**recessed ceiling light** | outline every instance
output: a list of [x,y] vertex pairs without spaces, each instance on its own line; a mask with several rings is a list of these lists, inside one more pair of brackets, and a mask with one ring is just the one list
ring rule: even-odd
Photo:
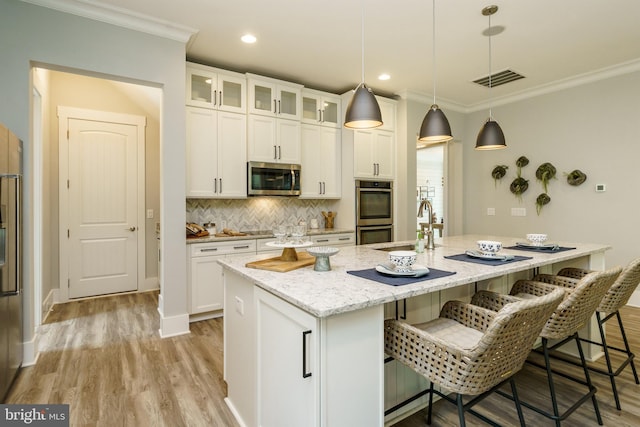
[[241,39],[244,43],[251,44],[256,42],[256,37],[251,34],[246,34],[242,36]]
[[384,73],[378,76],[379,81],[380,80],[388,80],[392,77],[388,74]]

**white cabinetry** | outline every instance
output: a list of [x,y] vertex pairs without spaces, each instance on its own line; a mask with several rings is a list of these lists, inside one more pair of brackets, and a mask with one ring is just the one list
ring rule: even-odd
[[246,79],[244,75],[230,72],[194,63],[187,63],[186,76],[186,104],[193,106],[240,113],[246,113]]
[[336,128],[340,128],[343,119],[341,113],[341,98],[337,95],[304,88],[302,91],[302,123],[313,124]]
[[279,119],[260,115],[250,114],[248,118],[248,156],[250,161],[258,161],[267,162],[300,164],[301,156],[301,144],[300,140],[301,126],[299,121]]
[[315,125],[303,124],[301,132],[302,156],[301,198],[341,198],[341,132],[337,129]]
[[355,233],[341,233],[339,234],[325,234],[313,236],[310,236],[310,240],[318,246],[346,246],[355,245]]
[[249,113],[294,120],[301,120],[301,95],[302,85],[292,83],[251,74],[247,74],[249,91]]
[[188,269],[188,282],[189,314],[198,314],[208,312],[221,311],[224,307],[223,269],[217,262],[218,258],[244,253],[255,253],[256,249],[255,240],[236,240],[230,241],[203,243],[196,243],[188,245],[190,265]]
[[265,77],[248,74],[249,99],[248,138],[248,157],[250,161],[277,162],[300,164],[300,140],[301,96],[302,86]]
[[361,178],[394,179],[395,173],[395,136],[393,132],[374,129],[360,129],[354,131],[354,177]]
[[387,98],[381,97],[376,96],[381,112],[383,124],[379,127],[375,129],[381,130],[385,130],[395,132],[396,122],[396,101]]
[[186,141],[187,157],[187,197],[226,198],[247,198],[246,187],[246,172],[243,166],[246,162],[246,115],[187,106],[186,111],[186,119],[187,137]]
[[305,312],[261,289],[256,289],[257,361],[257,426],[319,426],[319,377],[319,320]]

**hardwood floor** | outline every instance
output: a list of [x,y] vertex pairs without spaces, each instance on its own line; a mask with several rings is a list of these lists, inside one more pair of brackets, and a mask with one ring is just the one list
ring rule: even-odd
[[191,323],[191,334],[172,338],[160,339],[158,332],[157,292],[105,297],[57,305],[41,329],[41,353],[35,366],[23,368],[8,398],[6,403],[70,403],[70,426],[238,426],[223,400],[227,390],[222,375],[223,370],[222,319]]
[[[6,403],[70,403],[71,426],[216,426],[238,426],[223,400],[227,389],[221,375],[223,371],[222,318],[192,323],[190,335],[160,339],[158,332],[157,292],[112,296],[57,305],[41,329],[41,352],[36,365],[22,369]],[[635,384],[628,367],[617,379],[623,411],[616,411],[608,378],[597,374],[591,375],[598,389],[597,395],[605,426],[640,426],[640,385]],[[517,376],[518,391],[522,399],[536,404],[547,401],[546,378],[538,368],[527,366]],[[494,394],[479,405],[477,409],[506,426],[516,425],[518,421],[512,402]],[[640,352],[640,308],[625,308],[622,314],[632,349]],[[432,426],[454,426],[458,424],[456,408],[446,402],[436,402]],[[562,425],[583,427],[597,425],[589,402],[581,407]],[[398,423],[394,427],[425,426],[425,409]],[[551,425],[550,421],[524,408],[527,424],[532,426]],[[610,321],[608,338],[613,345],[621,345],[617,327]],[[575,386],[561,381],[557,386],[560,396],[569,396]],[[468,426],[484,425],[472,416],[467,416]],[[576,370],[563,364],[563,369]]]

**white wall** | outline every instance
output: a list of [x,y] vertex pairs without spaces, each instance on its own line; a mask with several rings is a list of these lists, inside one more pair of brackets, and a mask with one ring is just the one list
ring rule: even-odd
[[4,53],[0,66],[0,91],[3,101],[0,105],[0,120],[13,130],[24,142],[25,170],[25,228],[24,233],[25,341],[30,341],[34,335],[33,314],[32,234],[33,226],[33,212],[30,119],[30,67],[40,65],[138,83],[163,88],[160,134],[161,142],[161,204],[163,257],[161,319],[160,329],[166,334],[187,332],[188,328],[186,293],[186,247],[183,228],[185,220],[185,126],[184,109],[185,47],[184,43],[126,29],[112,25],[58,12],[18,1],[0,0],[0,52]]
[[[508,149],[494,151],[474,151],[476,134],[487,116],[487,111],[471,114],[467,117],[464,150],[464,233],[472,233],[521,236],[533,232],[547,233],[551,241],[572,241],[606,243],[614,248],[606,253],[607,266],[624,265],[640,255],[640,229],[637,212],[640,208],[638,164],[640,157],[640,71],[620,76],[493,108],[494,117],[505,132]],[[543,162],[550,162],[558,169],[557,179],[551,182],[548,191],[552,201],[537,216],[534,199],[542,192],[542,187],[535,177],[536,168]],[[515,160],[522,155],[528,156],[530,164],[522,170],[522,176],[529,180],[529,188],[520,203],[509,191],[509,186],[516,174]],[[578,168],[588,175],[587,181],[579,187],[569,186],[563,174]],[[507,176],[495,187],[490,174],[494,166],[500,164],[509,165]],[[510,216],[511,207],[526,207],[527,217]],[[597,194],[594,189],[596,183],[606,184],[607,192]],[[488,206],[496,209],[496,216],[486,216]]]

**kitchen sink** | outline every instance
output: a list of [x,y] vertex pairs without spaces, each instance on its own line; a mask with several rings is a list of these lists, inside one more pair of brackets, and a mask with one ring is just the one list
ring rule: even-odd
[[[376,250],[384,251],[388,252],[395,251],[407,250],[414,251],[415,249],[415,245],[413,244],[402,244],[400,245],[392,246],[381,248],[376,248]],[[441,246],[437,244],[436,244],[435,246]]]
[[401,244],[403,245],[384,247],[386,248],[377,248],[376,250],[384,251],[388,252],[392,251],[409,250],[415,250],[415,245],[413,244]]

